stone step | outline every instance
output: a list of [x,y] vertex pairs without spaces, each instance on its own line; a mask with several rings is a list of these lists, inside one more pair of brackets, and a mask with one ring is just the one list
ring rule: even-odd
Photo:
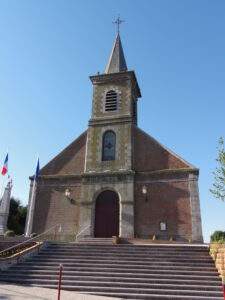
[[110,250],[115,251],[117,250],[122,251],[135,252],[140,251],[159,252],[159,250],[162,254],[164,252],[183,253],[209,253],[209,248],[195,249],[196,248],[180,249],[181,248],[174,249],[170,247],[168,248],[162,248],[143,246],[124,246],[120,244],[114,245],[95,245],[75,244],[68,245],[62,246],[58,245],[51,245],[51,244],[45,249],[55,250],[59,250],[63,251],[67,249],[70,250],[74,250],[78,249],[85,250],[89,250],[91,249],[97,251],[102,250],[106,251],[104,250],[110,251]]
[[90,254],[90,250],[77,250],[65,251],[53,250],[55,251],[49,250],[41,250],[39,255],[64,255],[62,256],[68,255],[73,256],[78,255],[89,256],[87,255],[96,256],[100,256],[103,254],[109,256],[114,255],[127,256],[144,257],[142,256],[159,257],[168,257],[189,258],[193,258],[195,259],[200,258],[205,259],[205,258],[209,259],[210,258],[208,253],[197,253],[199,254],[193,253],[187,253],[189,254],[183,253],[166,252],[162,253],[157,251],[158,252],[149,252],[145,251],[141,252],[135,251],[137,252],[118,251],[120,250],[114,251],[94,251],[92,250]]
[[189,296],[183,295],[184,296],[174,295],[171,298],[171,295],[167,295],[147,294],[137,294],[121,293],[117,292],[117,293],[104,292],[96,294],[97,293],[89,292],[83,292],[83,294],[92,295],[96,295],[108,297],[114,297],[128,299],[151,299],[165,300],[167,299],[172,300],[170,299],[177,300],[223,300],[223,297],[207,296],[192,296],[194,295]]
[[93,258],[97,257],[103,258],[101,257],[114,258],[124,258],[145,259],[150,259],[167,260],[165,259],[176,260],[189,261],[191,260],[195,262],[196,261],[213,261],[211,257],[209,255],[203,256],[191,256],[185,255],[187,256],[175,255],[162,255],[158,254],[154,255],[150,255],[146,253],[141,254],[123,253],[108,253],[104,252],[100,253],[90,253],[90,254],[82,252],[72,253],[66,253],[62,254],[62,253],[58,254],[55,252],[48,253],[44,251],[42,251],[36,256],[41,257],[53,257],[72,258],[77,258],[75,257],[82,258]]
[[84,243],[51,243],[37,255],[22,262],[6,271],[0,273],[0,281],[12,282],[52,288],[56,288],[58,280],[59,264],[63,263],[63,288],[68,290],[97,295],[101,295],[134,299],[222,299],[221,281],[216,270],[214,263],[209,254],[209,250],[207,246],[191,245],[179,245],[174,246],[168,245],[147,245],[143,246],[135,245],[116,245],[108,244],[108,240],[103,244],[101,239],[93,244],[91,239],[90,244]]
[[[147,286],[157,284],[167,285],[170,284],[179,286],[180,285],[186,285],[184,286],[193,285],[191,286],[198,285],[199,289],[203,286],[207,286],[210,288],[218,287],[221,288],[221,282],[218,280],[203,280],[190,278],[180,279],[173,279],[169,276],[166,278],[148,278],[144,277],[140,278],[119,277],[119,276],[115,277],[97,276],[93,277],[89,276],[82,276],[68,275],[63,272],[63,282],[73,282],[77,284],[79,282],[91,282],[91,285],[97,282],[98,283],[104,282],[106,286],[108,284],[114,285],[116,283],[119,285],[124,285],[135,284],[136,287],[141,286]],[[11,280],[18,282],[21,280],[25,281],[26,280],[39,280],[37,279],[46,280],[57,280],[58,276],[58,271],[53,274],[37,274],[27,273],[21,274],[23,273],[17,274],[18,273],[10,274],[0,274],[0,280]]]
[[[129,287],[123,287],[117,286],[113,287],[109,286],[92,286],[78,285],[74,284],[72,285],[68,285],[62,284],[62,289],[80,292],[88,292],[92,293],[97,294],[105,292],[118,293],[127,293],[135,295],[145,294],[152,295],[150,294],[165,295],[170,295],[172,299],[173,295],[186,296],[197,296],[218,297],[222,297],[221,289],[218,288],[216,291],[212,290],[205,290],[198,287],[197,291],[190,286],[186,289],[182,288],[179,290],[176,285],[172,286],[169,288],[160,288],[159,289],[160,285],[155,288],[153,287],[145,288]],[[49,288],[57,288],[57,281],[50,284],[51,283],[44,282],[40,284],[31,283],[36,286],[41,286]]]
[[[87,263],[79,263],[63,262],[61,260],[57,261],[47,262],[36,261],[38,262],[29,261],[25,261],[22,266],[28,266],[32,268],[36,266],[51,268],[49,267],[57,267],[60,265],[59,264],[63,263],[64,268],[67,267],[71,267],[74,269],[90,268],[103,269],[117,269],[117,270],[126,268],[126,270],[131,269],[136,271],[141,270],[149,271],[150,270],[154,268],[152,267],[157,267],[157,269],[163,269],[163,267],[176,269],[178,267],[178,263],[174,264],[169,262],[162,264],[162,263],[157,266],[154,264],[150,265],[150,264],[146,265],[146,264],[123,264],[118,262],[116,263],[97,263],[93,264]],[[190,267],[194,269],[192,270],[199,270],[199,267],[201,267],[200,270],[205,270],[206,272],[209,268],[211,270],[215,270],[213,263],[212,265],[206,264],[208,265],[193,265],[191,264],[187,265],[181,263],[180,262],[179,267],[185,268],[186,267]]]
[[114,245],[114,240],[112,239],[92,239],[94,240],[88,239],[82,239],[84,240],[79,240],[74,242],[74,244],[79,246],[80,245],[86,245],[84,244],[91,245],[105,245],[110,246]]
[[147,256],[125,255],[108,255],[104,254],[104,256],[98,255],[84,255],[80,254],[74,255],[57,255],[53,253],[49,255],[44,253],[40,253],[39,255],[32,258],[33,260],[38,259],[42,260],[47,259],[52,260],[56,259],[69,260],[100,260],[100,261],[107,260],[120,260],[135,261],[156,262],[161,261],[161,262],[165,261],[176,262],[186,262],[211,263],[213,262],[211,257],[207,257],[201,258],[203,257],[195,258],[196,259],[189,257],[177,257],[167,256],[163,257],[157,256]]
[[[76,258],[78,259],[71,259],[63,258],[59,257],[61,258],[42,258],[38,259],[36,258],[32,259],[28,259],[25,263],[34,264],[40,263],[41,265],[54,263],[57,264],[68,264],[76,266],[79,265],[83,266],[86,265],[92,266],[93,265],[98,266],[96,265],[104,266],[102,265],[129,266],[133,266],[140,267],[142,266],[152,268],[150,267],[157,265],[159,269],[162,266],[167,266],[169,265],[174,267],[175,266],[191,266],[195,269],[196,264],[191,261],[187,262],[186,260],[185,262],[173,260],[146,260],[116,259],[95,259],[82,259]],[[214,267],[214,266],[213,262],[209,261],[207,262],[199,262],[197,267]]]
[[[123,243],[121,243],[116,245],[118,245],[121,247],[140,247],[159,248],[170,248],[175,249],[179,248],[186,249],[205,249],[209,248],[209,245],[207,244],[196,244],[182,243],[184,244],[176,243],[178,244],[172,243],[163,243],[165,244],[157,243],[147,243],[137,244]],[[51,241],[48,241],[49,245],[60,246],[67,246],[80,245],[74,241],[70,242]]]
[[74,241],[78,244],[83,243],[113,243],[113,240],[115,239],[110,238],[112,239],[103,238],[99,239],[95,238],[93,239],[79,239],[76,241]]
[[171,258],[183,259],[187,259],[200,260],[198,259],[207,260],[212,260],[212,259],[209,255],[209,254],[198,255],[190,254],[190,255],[170,253],[149,253],[145,252],[141,253],[130,253],[122,252],[120,253],[119,251],[115,252],[108,252],[110,251],[102,252],[97,252],[91,251],[91,253],[88,251],[72,251],[68,252],[64,251],[60,252],[56,251],[49,251],[41,250],[39,254],[41,256],[58,256],[67,257],[65,256],[72,257],[80,256],[85,257],[100,257],[104,256],[111,257],[125,257],[146,258],[160,258],[164,259]]
[[[196,264],[192,262],[184,262],[162,261],[154,262],[142,262],[142,263],[122,261],[102,261],[98,262],[92,261],[88,261],[82,262],[74,260],[66,259],[59,259],[61,258],[53,260],[48,259],[44,260],[42,259],[32,260],[28,260],[23,263],[32,267],[32,266],[37,264],[41,266],[48,265],[48,266],[55,265],[63,264],[64,265],[76,267],[100,267],[98,268],[105,267],[109,267],[116,268],[121,267],[141,269],[148,269],[152,266],[157,265],[159,269],[162,266],[172,266],[170,267],[179,266],[190,266],[194,268]],[[198,263],[198,267],[212,267],[214,266],[212,262],[203,263]]]
[[59,244],[49,243],[48,249],[76,249],[74,248],[82,249],[88,248],[89,249],[124,249],[133,251],[140,250],[159,251],[163,251],[184,252],[191,252],[189,251],[196,252],[209,252],[209,247],[201,246],[203,247],[192,247],[188,246],[182,247],[178,247],[172,246],[174,247],[168,246],[169,247],[154,245],[155,246],[147,245],[125,245],[121,244],[113,245],[91,245],[79,244],[75,243]]
[[[119,287],[121,290],[128,290],[140,293],[144,290],[150,290],[154,289],[158,291],[166,290],[170,292],[170,293],[175,291],[177,293],[179,290],[182,294],[183,290],[187,293],[193,292],[194,293],[198,292],[219,293],[221,292],[221,286],[217,286],[203,285],[201,286],[193,284],[193,285],[180,284],[160,283],[153,283],[149,284],[149,283],[126,282],[92,281],[82,281],[78,280],[76,281],[64,279],[62,281],[62,286],[67,287],[65,286],[70,286],[83,287],[86,289],[100,289],[117,290]],[[41,284],[45,285],[49,284],[57,286],[58,282],[58,278],[52,279],[45,278],[47,279],[41,278],[27,278],[15,277],[11,276],[10,278],[6,278],[7,282],[13,282],[31,284]]]
[[93,237],[95,238],[89,237],[79,237],[77,241],[79,242],[82,241],[107,241],[105,242],[109,241],[113,241],[113,237],[109,238],[101,238]]
[[[63,268],[64,270],[73,271],[88,271],[93,272],[91,271],[106,272],[113,272],[128,273],[132,273],[141,274],[139,273],[148,274],[152,274],[152,272],[160,271],[161,272],[170,272],[168,271],[177,272],[184,272],[182,271],[189,272],[200,272],[206,274],[219,274],[216,270],[215,266],[214,266],[210,268],[206,267],[202,268],[197,266],[197,267],[175,266],[172,269],[170,265],[158,267],[159,266],[151,266],[151,268],[141,268],[137,269],[135,265],[133,268],[127,266],[124,268],[120,265],[116,267],[105,267],[99,266],[101,267],[95,266],[79,266],[81,267],[65,264],[64,263]],[[39,264],[33,265],[29,263],[24,262],[23,264],[19,264],[10,268],[10,270],[20,269],[29,271],[30,270],[41,270],[39,269],[48,270],[58,270],[59,268],[59,264],[54,264],[56,263],[50,264],[41,265]]]
[[[206,280],[209,281],[213,281],[221,283],[221,281],[218,276],[218,272],[216,271],[207,272],[208,276],[204,271],[179,271],[181,270],[176,271],[168,269],[169,270],[152,270],[147,273],[141,273],[133,272],[135,273],[123,272],[106,272],[108,271],[99,272],[88,270],[90,271],[84,271],[70,270],[63,268],[63,275],[81,276],[79,277],[86,276],[90,277],[92,276],[99,277],[97,276],[108,277],[112,277],[129,278],[140,279],[144,278],[148,279],[161,279],[165,278],[176,279],[200,280],[202,281]],[[15,267],[1,273],[4,274],[27,274],[29,268],[29,274],[45,274],[50,276],[58,274],[58,267],[51,270],[47,269],[47,270],[43,269],[40,267],[35,269],[35,268],[30,269],[30,268],[19,267]]]

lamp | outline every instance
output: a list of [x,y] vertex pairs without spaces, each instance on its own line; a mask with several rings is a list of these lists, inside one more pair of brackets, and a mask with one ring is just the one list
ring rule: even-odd
[[145,202],[149,201],[148,200],[147,195],[147,187],[144,185],[142,188],[142,193],[145,197]]

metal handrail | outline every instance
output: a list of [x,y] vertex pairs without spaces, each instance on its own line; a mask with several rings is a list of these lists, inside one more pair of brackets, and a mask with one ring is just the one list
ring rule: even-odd
[[76,242],[77,240],[79,235],[81,235],[81,233],[82,233],[88,228],[92,226],[90,224],[85,227],[79,232],[78,233],[75,238]]
[[34,241],[40,237],[44,235],[50,231],[55,228],[57,228],[57,225],[60,229],[61,225],[62,224],[59,224],[55,225],[51,227],[42,233],[38,235],[23,242],[17,244],[1,251],[0,254],[0,258],[1,256],[4,252],[6,252],[12,250],[15,248],[19,247],[23,245],[27,245],[26,244],[31,242]]

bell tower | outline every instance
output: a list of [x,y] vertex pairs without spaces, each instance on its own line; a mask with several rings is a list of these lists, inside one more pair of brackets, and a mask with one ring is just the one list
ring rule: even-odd
[[[80,230],[86,227],[85,234],[91,236],[96,236],[96,216],[96,200],[100,197],[105,206],[111,200],[106,197],[113,193],[117,195],[119,203],[119,215],[118,220],[119,236],[124,237],[133,237],[134,233],[134,190],[133,151],[133,136],[132,138],[133,125],[137,123],[137,102],[139,97],[141,97],[140,91],[134,71],[128,71],[125,59],[119,32],[118,32],[113,46],[109,60],[104,73],[95,75],[90,77],[93,87],[92,112],[87,133],[85,164],[84,172],[82,176],[82,187],[80,207]],[[102,195],[105,195],[103,200]]]
[[[116,37],[108,63],[104,74],[100,74],[90,77],[93,87],[92,115],[89,124],[85,170],[85,172],[119,171],[132,170],[132,143],[131,134],[132,124],[137,124],[137,103],[138,99],[141,95],[134,71],[129,71],[128,72],[119,32]],[[107,135],[108,130],[112,133]]]

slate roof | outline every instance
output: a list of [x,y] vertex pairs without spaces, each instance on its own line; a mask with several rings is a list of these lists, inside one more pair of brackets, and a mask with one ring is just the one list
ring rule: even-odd
[[127,71],[127,67],[125,59],[121,41],[119,33],[118,33],[116,37],[108,63],[106,68],[105,71],[106,74],[115,73],[125,71]]

